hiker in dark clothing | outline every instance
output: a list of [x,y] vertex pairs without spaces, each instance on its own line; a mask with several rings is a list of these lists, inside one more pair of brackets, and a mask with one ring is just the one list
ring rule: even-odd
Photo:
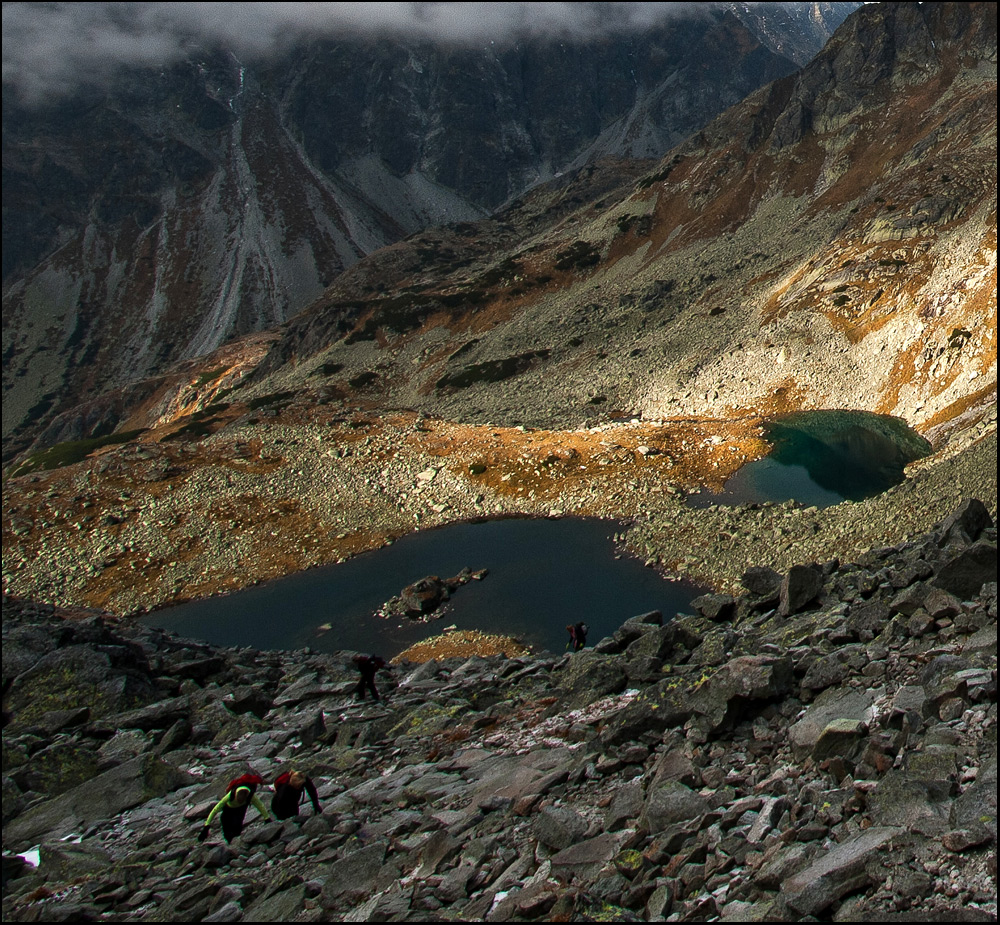
[[198,836],[199,841],[204,841],[208,836],[211,824],[216,815],[221,813],[221,825],[224,837],[228,843],[240,835],[244,827],[246,811],[251,804],[265,820],[270,820],[270,815],[256,794],[257,785],[265,783],[258,775],[244,775],[230,782],[225,795],[210,812]]
[[360,656],[354,656],[353,660],[359,671],[361,676],[355,691],[357,698],[364,701],[366,688],[370,692],[374,701],[379,701],[380,698],[375,683],[375,676],[377,671],[386,667],[386,661],[378,656]]
[[589,627],[584,622],[579,622],[574,625],[567,625],[566,629],[569,633],[570,637],[569,645],[573,651],[579,651],[586,645],[586,638]]
[[282,773],[274,782],[275,791],[271,803],[271,809],[276,819],[282,820],[298,816],[300,805],[305,794],[309,796],[315,813],[320,815],[321,811],[316,787],[308,776],[298,769]]

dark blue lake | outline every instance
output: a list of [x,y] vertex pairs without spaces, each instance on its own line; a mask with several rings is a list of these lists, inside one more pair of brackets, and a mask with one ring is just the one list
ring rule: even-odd
[[[656,609],[667,618],[688,610],[689,601],[704,590],[688,583],[669,582],[637,560],[618,554],[613,537],[622,524],[594,519],[567,518],[561,519],[510,519],[454,525],[411,534],[382,549],[360,555],[344,563],[317,568],[229,595],[158,610],[145,619],[149,624],[212,643],[270,649],[293,649],[308,646],[325,653],[348,648],[391,656],[449,626],[512,635],[537,649],[562,652],[568,639],[565,626],[582,620],[590,626],[589,644],[613,632],[627,618]],[[424,624],[403,619],[383,620],[373,613],[405,586],[430,574],[449,579],[465,568],[490,570],[485,580],[470,582],[455,591],[442,618]],[[319,631],[326,622],[332,625],[328,632]]]
[[733,504],[797,501],[804,505],[827,507],[845,500],[858,501],[881,493],[904,480],[904,466],[931,453],[931,445],[899,418],[856,411],[813,411],[789,415],[765,425],[765,437],[774,447],[769,455],[742,467],[726,483],[721,494],[705,491],[689,496],[688,503],[695,507],[705,507],[711,504]]

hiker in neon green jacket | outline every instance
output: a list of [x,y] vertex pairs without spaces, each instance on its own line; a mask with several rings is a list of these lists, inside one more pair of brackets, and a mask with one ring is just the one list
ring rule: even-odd
[[211,824],[216,815],[221,812],[221,823],[223,834],[227,842],[241,834],[247,809],[251,804],[265,820],[270,821],[271,817],[264,805],[256,794],[256,784],[237,780],[232,783],[224,796],[210,812],[198,837],[201,842],[208,836]]

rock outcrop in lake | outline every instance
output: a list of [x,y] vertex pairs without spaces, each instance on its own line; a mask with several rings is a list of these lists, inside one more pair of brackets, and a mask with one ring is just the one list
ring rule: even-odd
[[425,621],[443,616],[441,609],[457,589],[473,580],[481,580],[486,576],[488,569],[474,571],[466,566],[456,577],[445,579],[431,575],[414,582],[402,589],[399,595],[390,599],[378,610],[377,615],[384,618],[401,617]]
[[[750,568],[744,596],[705,595],[692,615],[639,615],[592,648],[573,655],[433,661],[396,668],[384,704],[354,704],[351,656],[217,648],[92,613],[67,617],[48,606],[4,598],[4,920],[371,921],[487,920],[996,921],[996,529],[985,506],[970,500],[927,536],[869,553],[853,564],[808,563],[784,574]],[[281,822],[251,822],[236,842],[195,841],[201,822],[230,778],[252,769],[270,780],[290,765],[305,768],[318,784],[323,813]],[[37,868],[18,857],[37,846]]]

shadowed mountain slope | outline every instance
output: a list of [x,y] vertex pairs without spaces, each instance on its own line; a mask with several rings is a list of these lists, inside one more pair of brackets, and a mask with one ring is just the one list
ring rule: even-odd
[[88,90],[42,107],[27,108],[6,84],[3,110],[4,178],[4,440],[19,448],[36,425],[80,398],[165,370],[171,362],[207,353],[233,337],[281,323],[319,296],[341,271],[376,249],[432,224],[480,217],[535,184],[596,156],[657,156],[764,83],[794,70],[795,62],[815,51],[854,4],[813,4],[807,19],[780,6],[741,21],[722,3],[679,15],[646,32],[622,31],[578,42],[539,38],[482,48],[381,39],[311,42],[278,61],[243,61],[218,48],[169,68],[131,72],[108,92]]

